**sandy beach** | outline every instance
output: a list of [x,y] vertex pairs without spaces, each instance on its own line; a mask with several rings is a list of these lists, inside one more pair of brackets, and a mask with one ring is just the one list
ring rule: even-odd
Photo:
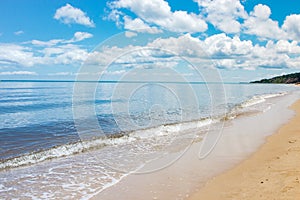
[[264,199],[269,200],[278,199],[291,200],[300,199],[300,124],[300,100],[299,100],[291,106],[291,109],[295,110],[296,114],[288,123],[284,125],[274,134],[268,137],[266,143],[247,159],[232,169],[222,174],[217,176],[208,182],[202,189],[191,196],[190,200],[212,200],[241,199],[245,200],[250,199]]

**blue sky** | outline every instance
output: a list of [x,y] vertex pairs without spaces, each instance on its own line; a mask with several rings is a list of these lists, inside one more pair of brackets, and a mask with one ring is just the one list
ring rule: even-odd
[[[31,0],[1,0],[0,5],[0,79],[59,79],[74,80],[84,62],[90,58],[95,47],[108,46],[105,52],[100,52],[104,58],[116,58],[120,54],[134,49],[133,44],[136,48],[147,47],[161,47],[176,54],[184,57],[193,63],[201,62],[202,52],[198,49],[203,49],[206,54],[220,73],[224,81],[247,81],[286,73],[297,72],[300,67],[300,2],[293,0],[280,1],[276,0],[189,0],[185,1],[165,0],[142,1],[138,0],[114,0],[110,1],[98,0],[75,0],[71,1],[57,0],[45,0],[41,1]],[[110,72],[106,74],[108,79],[116,79],[135,66],[131,63],[131,68],[128,68],[128,63],[117,62],[120,66],[111,68]],[[168,60],[168,67],[174,67],[174,60]],[[180,72],[184,74],[186,65],[182,65]],[[157,63],[161,62],[167,57],[162,55]],[[156,57],[148,52],[147,56],[152,58]],[[114,36],[120,32],[122,36]],[[136,66],[143,66],[140,62]],[[185,70],[188,77],[189,70]],[[131,60],[135,58],[131,54]]]

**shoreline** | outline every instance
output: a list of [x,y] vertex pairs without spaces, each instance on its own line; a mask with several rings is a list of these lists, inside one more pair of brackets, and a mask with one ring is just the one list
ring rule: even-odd
[[239,164],[215,177],[210,180],[198,191],[192,194],[190,200],[199,200],[204,199],[208,200],[231,199],[281,199],[296,199],[300,197],[300,129],[300,101],[299,99],[289,108],[296,112],[294,117],[285,124],[280,127],[275,133],[267,137],[266,142],[255,152]]
[[[209,144],[210,140],[203,141],[204,135],[199,129],[189,129],[172,142],[169,149],[158,149],[158,158],[148,162],[136,171],[131,171],[127,165],[118,165],[118,157],[110,156],[108,160],[102,159],[109,155],[123,155],[121,154],[109,154],[116,146],[108,146],[104,149],[87,152],[35,164],[1,172],[0,179],[5,185],[0,185],[0,193],[4,196],[17,197],[27,192],[28,187],[34,189],[30,192],[42,198],[48,195],[56,198],[108,200],[123,199],[137,200],[142,198],[146,200],[161,199],[187,199],[206,184],[211,178],[223,173],[237,165],[254,153],[265,142],[266,138],[287,122],[294,116],[294,112],[287,108],[299,98],[299,91],[265,99],[249,109],[257,112],[244,112],[233,119],[222,121],[213,125],[207,129],[210,136],[215,136],[222,132],[218,143],[204,159],[199,154],[202,150],[202,144]],[[142,161],[134,158],[127,163],[140,164],[132,161]],[[6,190],[9,186],[15,191]],[[196,136],[196,140],[190,140]],[[185,144],[189,144],[187,150]],[[26,180],[38,180],[31,182]],[[56,190],[55,194],[50,191]],[[133,153],[137,152],[133,149]],[[52,185],[50,189],[47,188]]]
[[[264,102],[265,105],[269,105],[269,109],[263,111],[255,114],[245,115],[238,117],[233,120],[227,121],[222,129],[222,133],[218,143],[205,159],[199,159],[199,151],[201,147],[202,141],[193,143],[180,159],[168,167],[149,173],[142,173],[154,167],[160,166],[166,160],[160,159],[149,163],[142,169],[138,173],[130,174],[119,182],[99,193],[96,193],[91,199],[101,199],[105,200],[124,199],[146,199],[188,199],[204,187],[212,178],[221,174],[233,168],[238,165],[259,149],[265,142],[267,137],[274,133],[280,127],[285,124],[294,116],[294,112],[287,108],[295,102],[295,99],[299,99],[298,93],[291,93],[286,96],[271,98]],[[214,135],[219,129],[214,125],[209,133]],[[177,153],[170,153],[165,159],[171,158]]]

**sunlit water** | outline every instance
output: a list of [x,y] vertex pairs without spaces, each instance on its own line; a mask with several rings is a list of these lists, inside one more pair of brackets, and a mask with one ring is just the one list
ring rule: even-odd
[[[183,150],[196,138],[201,138],[201,133],[205,133],[208,125],[213,126],[214,123],[223,119],[233,119],[237,114],[268,109],[264,103],[266,99],[284,95],[298,88],[293,86],[285,85],[229,84],[179,83],[118,83],[114,82],[98,83],[96,90],[89,90],[89,83],[77,83],[76,87],[83,87],[83,93],[74,93],[74,82],[0,82],[0,196],[9,199],[18,197],[44,199],[56,199],[63,198],[70,199],[87,197],[104,189],[116,183],[128,174],[133,172],[148,162],[170,152]],[[94,98],[85,98],[87,93]],[[81,112],[74,115],[76,109]]]

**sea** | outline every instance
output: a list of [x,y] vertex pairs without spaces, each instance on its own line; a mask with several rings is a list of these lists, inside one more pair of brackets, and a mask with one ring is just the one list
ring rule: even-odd
[[194,140],[199,140],[216,124],[231,120],[241,115],[257,112],[263,112],[270,107],[268,99],[283,97],[299,89],[295,85],[231,83],[177,82],[123,82],[113,81],[91,82],[57,81],[0,81],[0,199],[87,199],[116,184],[130,174],[136,172],[151,161],[175,151],[184,152]]

